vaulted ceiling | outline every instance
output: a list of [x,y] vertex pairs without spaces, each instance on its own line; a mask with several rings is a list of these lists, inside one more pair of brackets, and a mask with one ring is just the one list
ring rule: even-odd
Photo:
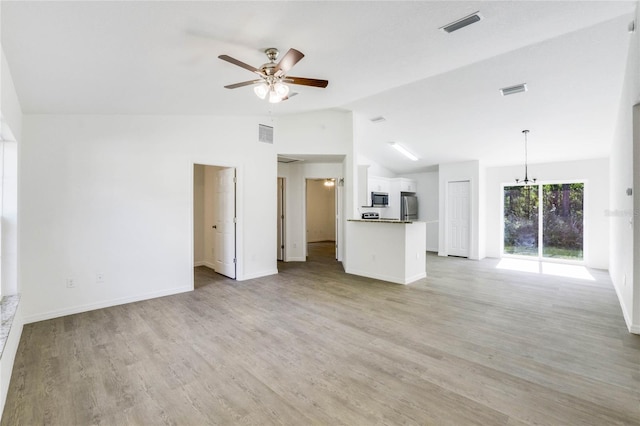
[[[358,149],[364,156],[396,172],[416,171],[443,162],[478,159],[488,166],[522,162],[524,144],[520,130],[530,128],[530,162],[607,157],[617,117],[629,43],[628,25],[634,18],[636,1],[477,2],[415,1],[183,2],[56,2],[2,1],[1,6],[1,40],[25,114],[157,114],[280,115],[330,108],[351,110],[364,121]],[[327,89],[293,86],[298,95],[275,106],[257,98],[249,86],[229,91],[222,86],[254,78],[251,73],[216,58],[223,53],[259,67],[265,61],[264,48],[298,49],[307,56],[293,68],[292,75],[330,80]],[[449,35],[438,28],[478,10],[484,20]],[[390,150],[388,141],[399,141],[421,158],[417,163],[406,160]],[[502,98],[499,88],[525,82],[529,91]],[[376,125],[367,120],[382,115],[387,120]]]

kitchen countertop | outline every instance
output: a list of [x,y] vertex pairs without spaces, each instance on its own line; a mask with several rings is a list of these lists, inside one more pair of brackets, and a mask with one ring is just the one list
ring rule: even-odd
[[349,219],[346,221],[361,222],[365,222],[386,223],[391,223],[410,224],[415,222],[413,221],[408,221],[397,219]]

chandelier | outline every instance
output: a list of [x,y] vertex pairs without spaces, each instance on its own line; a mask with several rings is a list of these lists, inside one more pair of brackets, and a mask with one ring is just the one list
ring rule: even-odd
[[[522,133],[524,134],[525,140],[525,175],[523,180],[522,180],[525,186],[529,186],[529,182],[535,183],[537,179],[535,177],[531,180],[529,180],[528,175],[527,152],[527,136],[529,132],[529,130],[523,130]],[[521,180],[517,178],[515,179],[516,183],[520,183],[521,181]]]

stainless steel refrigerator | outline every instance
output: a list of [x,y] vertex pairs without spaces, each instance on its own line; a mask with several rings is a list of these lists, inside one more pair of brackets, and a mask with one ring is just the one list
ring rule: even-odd
[[401,220],[418,220],[418,198],[413,194],[401,194]]

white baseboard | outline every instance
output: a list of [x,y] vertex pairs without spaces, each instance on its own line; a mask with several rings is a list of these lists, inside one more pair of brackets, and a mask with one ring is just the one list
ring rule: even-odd
[[22,317],[24,324],[32,323],[84,312],[130,303],[162,297],[187,292],[193,291],[193,286],[183,286],[139,295],[114,299],[93,303],[66,308],[37,314]]
[[363,271],[351,269],[347,268],[345,271],[346,273],[375,279],[385,281],[396,284],[400,284],[405,285],[426,277],[426,271],[413,276],[407,278],[403,281],[397,277],[381,274],[371,273],[367,271]]
[[215,264],[207,261],[203,261],[201,266],[204,266],[210,269],[215,271]]
[[306,261],[306,257],[289,257],[284,261],[289,262],[304,262]]
[[619,289],[613,281],[613,277],[610,275],[613,287],[614,287],[617,296],[622,312],[624,320],[630,333],[636,334],[640,334],[640,325],[634,325],[624,303],[623,304],[623,299]]
[[237,278],[238,281],[244,281],[248,280],[262,277],[271,275],[278,274],[278,269],[273,269],[275,270],[264,271],[262,272],[245,275],[241,278]]
[[195,261],[194,263],[194,267],[205,266],[206,261]]

